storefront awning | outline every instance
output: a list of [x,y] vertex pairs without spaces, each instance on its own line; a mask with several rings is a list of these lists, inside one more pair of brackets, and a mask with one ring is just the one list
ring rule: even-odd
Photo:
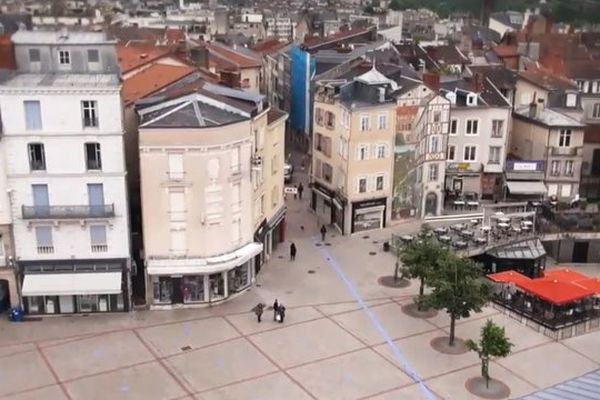
[[254,242],[246,245],[230,253],[215,257],[205,258],[178,258],[148,259],[147,264],[147,272],[151,275],[181,275],[208,274],[222,272],[232,269],[245,263],[263,251],[263,244]]
[[506,184],[510,193],[520,195],[543,195],[547,193],[547,189],[543,182],[537,181],[507,181]]
[[26,274],[23,281],[22,296],[50,296],[73,295],[110,294],[118,294],[122,292],[121,287],[121,272],[99,272],[97,273],[66,273],[44,274]]

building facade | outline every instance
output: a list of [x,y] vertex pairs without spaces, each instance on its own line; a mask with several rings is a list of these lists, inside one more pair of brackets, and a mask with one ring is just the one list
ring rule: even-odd
[[284,223],[285,211],[283,207],[283,132],[279,126],[285,122],[285,114],[269,119],[269,111],[263,104],[261,96],[206,83],[192,93],[173,98],[161,98],[138,109],[140,116],[140,157],[142,212],[146,271],[147,303],[153,308],[177,305],[199,305],[220,302],[250,287],[263,261],[274,247],[272,240],[281,240],[280,227]]
[[103,33],[63,32],[20,31],[13,35],[18,72],[0,84],[0,108],[3,114],[3,143],[14,239],[15,268],[25,311],[30,314],[80,313],[129,310],[130,268],[129,221],[123,141],[121,88],[115,46]]
[[313,160],[311,176],[312,186],[311,208],[315,211],[321,223],[334,224],[344,235],[368,230],[384,228],[390,222],[393,188],[394,146],[396,130],[396,120],[395,101],[391,94],[398,86],[374,68],[348,82],[340,84],[323,82],[319,83],[316,94],[313,141]]

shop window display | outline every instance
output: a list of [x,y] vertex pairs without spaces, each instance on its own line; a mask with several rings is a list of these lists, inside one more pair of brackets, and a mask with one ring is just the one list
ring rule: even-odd
[[237,292],[243,289],[248,286],[250,282],[249,277],[249,267],[250,263],[248,262],[228,272],[228,282],[229,290],[233,292]]
[[173,291],[172,287],[172,283],[169,277],[160,277],[155,279],[153,283],[154,291],[154,300],[159,303],[171,303],[172,291]]
[[204,276],[184,276],[183,279],[183,293],[184,303],[203,302],[204,300]]
[[223,275],[220,273],[210,275],[210,301],[222,300],[225,296],[225,291]]

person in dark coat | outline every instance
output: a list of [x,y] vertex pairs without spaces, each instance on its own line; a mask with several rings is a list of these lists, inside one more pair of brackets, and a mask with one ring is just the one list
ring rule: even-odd
[[297,186],[298,195],[299,199],[302,199],[303,189],[304,189],[302,183],[299,183],[298,188]]
[[283,304],[280,304],[278,308],[279,315],[280,315],[279,323],[283,323],[284,321],[286,308],[285,307]]
[[276,321],[278,312],[279,312],[279,304],[277,299],[276,298],[273,304],[273,311],[274,309],[273,317],[273,321]]
[[261,318],[264,310],[264,305],[261,303],[259,303],[254,309],[255,313],[257,317],[257,322],[259,323],[261,322]]
[[297,250],[296,247],[295,243],[292,242],[290,245],[290,260],[293,261],[295,260]]
[[322,241],[324,242],[326,238],[327,229],[326,229],[325,225],[322,225],[322,226],[320,230]]

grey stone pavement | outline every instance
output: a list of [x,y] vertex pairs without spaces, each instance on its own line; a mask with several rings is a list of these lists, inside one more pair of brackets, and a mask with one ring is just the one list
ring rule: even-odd
[[[124,314],[54,317],[18,324],[0,321],[0,399],[40,399],[48,400],[139,399],[257,400],[428,399],[410,371],[414,370],[437,399],[473,399],[464,386],[466,379],[479,375],[479,364],[475,354],[445,355],[432,350],[430,340],[448,333],[449,320],[443,312],[430,319],[415,319],[401,312],[401,305],[411,301],[418,289],[415,281],[408,288],[396,289],[380,286],[378,279],[393,272],[394,257],[381,251],[381,243],[394,231],[413,231],[419,224],[400,225],[389,229],[345,238],[332,234],[327,239],[328,246],[315,246],[319,222],[307,211],[307,201],[288,199],[288,235],[299,246],[296,262],[288,261],[288,243],[282,244],[269,264],[262,268],[256,287],[222,305],[207,308],[164,311],[141,311]],[[512,399],[599,368],[600,359],[599,332],[555,342],[489,307],[484,312],[458,323],[457,335],[462,338],[476,338],[483,323],[489,318],[504,326],[515,346],[513,355],[491,364],[491,375],[509,384]],[[277,297],[288,309],[285,324],[274,323],[268,311],[259,325],[250,309],[258,302],[270,304]],[[370,311],[363,310],[349,289],[349,283]],[[383,332],[390,337],[398,352],[386,342]]]

